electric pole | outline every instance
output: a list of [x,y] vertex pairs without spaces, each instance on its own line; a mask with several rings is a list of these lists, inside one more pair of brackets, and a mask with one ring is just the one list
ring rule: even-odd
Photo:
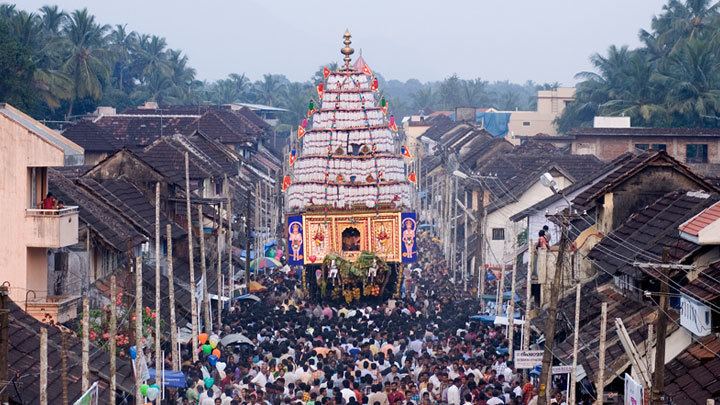
[[245,272],[245,279],[246,293],[250,293],[250,267],[251,245],[250,241],[251,235],[251,223],[250,219],[251,209],[251,198],[252,194],[250,188],[248,188],[246,203],[245,227],[246,235],[246,249]]
[[0,286],[0,384],[2,384],[0,391],[0,403],[6,404],[9,398],[7,386],[10,384],[8,380],[8,359],[9,319],[9,309],[6,308],[6,303],[9,292],[8,284],[4,284]]
[[568,242],[567,231],[569,219],[568,215],[561,215],[561,235],[555,271],[552,284],[551,283],[550,300],[548,306],[546,324],[544,335],[545,337],[545,345],[542,363],[542,371],[540,377],[540,387],[538,401],[538,405],[546,405],[549,380],[553,358],[553,350],[556,327],[557,315],[557,306],[560,290],[561,279],[564,267],[565,258]]
[[[660,293],[658,301],[659,311],[656,324],[657,335],[656,339],[655,364],[652,387],[652,404],[664,404],[664,366],[667,329],[667,316],[669,288],[668,281],[669,275],[665,274],[665,278],[660,278]],[[668,248],[663,248],[662,259],[664,264],[669,263],[670,259]],[[658,270],[662,274],[663,270]]]

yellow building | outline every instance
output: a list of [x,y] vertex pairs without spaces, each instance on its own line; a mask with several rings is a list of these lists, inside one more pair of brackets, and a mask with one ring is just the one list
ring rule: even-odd
[[538,134],[557,135],[557,129],[554,121],[561,115],[568,103],[573,102],[575,95],[575,88],[571,87],[561,87],[551,90],[544,90],[538,91],[537,102],[537,107],[535,111],[511,111],[510,121],[508,122],[509,131],[506,137],[509,141],[516,145],[520,143],[520,137],[531,137]]
[[48,297],[48,249],[65,247],[78,243],[78,208],[54,206],[50,209],[42,209],[42,203],[47,194],[47,167],[83,164],[83,149],[27,115],[7,104],[0,104],[0,204],[3,209],[0,237],[0,282],[9,283],[10,298],[17,303],[25,305],[29,313],[59,313],[58,308],[72,304],[67,297]]

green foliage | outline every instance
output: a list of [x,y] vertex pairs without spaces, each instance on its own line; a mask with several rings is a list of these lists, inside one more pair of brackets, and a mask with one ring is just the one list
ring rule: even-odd
[[[266,74],[259,80],[251,81],[243,74],[234,73],[213,83],[196,80],[196,71],[189,64],[188,57],[178,50],[169,49],[163,37],[129,31],[124,24],[103,25],[85,9],[67,12],[56,6],[44,6],[36,12],[21,11],[14,5],[2,4],[0,8],[0,57],[4,74],[0,87],[2,100],[15,104],[41,119],[62,119],[91,112],[99,105],[112,105],[120,110],[154,100],[162,105],[196,104],[259,103],[285,108],[291,112],[280,115],[281,123],[293,127],[303,118],[309,99],[317,97],[314,86],[323,80],[323,66],[306,82],[292,82],[282,75]],[[453,75],[442,81],[422,83],[417,80],[386,80],[376,71],[384,96],[389,100],[392,113],[397,116],[461,107],[492,107],[509,110],[534,107],[537,85],[531,82],[522,85],[505,82],[490,83],[479,78],[466,80]],[[331,70],[337,69],[337,63],[327,63]]]
[[594,115],[629,116],[634,126],[718,127],[720,120],[720,14],[718,10],[720,4],[709,0],[669,0],[663,9],[663,13],[653,18],[650,31],[641,30],[640,37],[644,46],[633,50],[623,47],[610,46],[606,55],[596,54],[590,59],[596,71],[578,73],[577,78],[582,80],[577,86],[576,100],[568,106],[557,122],[561,133],[575,127],[591,126]]
[[11,31],[6,22],[0,20],[0,78],[0,100],[5,101],[23,108],[28,108],[35,103],[31,88],[26,84],[32,81],[35,71],[28,48],[19,42],[16,37],[12,35]]

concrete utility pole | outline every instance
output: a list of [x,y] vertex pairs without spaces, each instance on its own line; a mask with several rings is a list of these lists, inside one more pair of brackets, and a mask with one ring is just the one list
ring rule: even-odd
[[245,223],[246,239],[246,249],[245,272],[245,279],[246,293],[250,292],[249,284],[250,282],[250,267],[251,245],[250,241],[251,235],[251,222],[250,218],[251,210],[251,200],[252,194],[250,189],[248,189],[246,204],[246,219]]
[[581,290],[581,285],[579,281],[577,282],[576,289],[575,313],[574,324],[573,353],[572,364],[572,371],[570,375],[570,387],[568,395],[568,404],[576,404],[575,398],[576,376],[578,349],[579,342],[580,314]]
[[176,321],[175,293],[174,284],[173,251],[172,227],[170,223],[166,224],[167,242],[167,271],[169,282],[169,291],[170,325],[171,347],[173,370],[178,372],[177,364],[180,355],[178,349],[178,333]]
[[202,290],[203,298],[203,307],[205,328],[205,332],[210,333],[212,332],[212,321],[210,311],[210,303],[208,287],[208,281],[206,263],[205,241],[203,219],[203,209],[201,204],[198,207],[199,235],[200,254],[201,274],[203,282]]
[[48,377],[48,335],[47,328],[41,326],[40,331],[40,364],[39,387],[39,401],[41,405],[47,405],[48,403],[47,393]]
[[596,384],[597,397],[596,400],[596,405],[603,405],[604,387],[604,375],[606,364],[605,365],[606,343],[607,317],[607,303],[603,301],[601,308],[600,342],[599,343],[599,366]]
[[89,299],[87,290],[83,290],[84,295],[82,299],[83,310],[82,325],[82,375],[81,380],[83,393],[89,389],[89,328]]
[[[660,279],[659,311],[656,325],[657,335],[656,339],[655,364],[652,386],[652,404],[664,405],[664,387],[665,383],[664,378],[665,351],[668,319],[667,318],[669,287],[668,282],[669,275],[665,274],[665,278]],[[664,264],[668,264],[670,261],[669,249],[663,248],[662,259]],[[662,270],[658,269],[661,274]]]
[[68,388],[68,341],[67,343],[68,335],[65,331],[61,331],[61,367],[62,389],[62,405],[69,405]]
[[[160,247],[161,232],[160,225],[160,183],[156,182],[155,211],[155,310],[156,314],[155,321],[155,337],[154,341],[155,351],[155,358],[156,380],[160,381],[162,374],[160,370],[164,369],[163,364],[160,334],[161,302],[161,277],[160,260],[161,256]],[[158,382],[158,386],[162,387],[162,383]]]
[[109,354],[110,358],[109,371],[110,376],[109,399],[109,405],[115,405],[116,401],[115,397],[117,384],[116,383],[116,352],[117,322],[117,286],[115,273],[111,275],[110,296],[110,308],[109,333]]
[[[508,349],[508,355],[509,359],[513,359],[514,347],[514,325],[515,299],[516,285],[517,263],[517,255],[513,253],[512,262],[511,289],[511,295],[509,303],[508,312],[508,322],[509,326],[508,335],[509,344]],[[513,252],[515,252],[515,248],[513,248]]]
[[196,289],[194,267],[194,256],[192,235],[193,231],[192,222],[192,215],[190,199],[189,161],[189,154],[185,151],[185,177],[186,199],[186,210],[188,234],[188,250],[189,272],[189,279],[191,300],[190,304],[191,308],[191,333],[192,355],[193,362],[198,361],[198,313],[196,297]]
[[528,228],[528,262],[526,278],[526,289],[525,312],[523,342],[522,344],[523,350],[529,350],[530,336],[531,331],[530,326],[531,317],[532,299],[531,293],[532,285],[532,276],[534,264],[535,247],[532,244],[530,236],[529,227]]
[[9,402],[9,396],[7,386],[9,383],[8,373],[9,367],[8,363],[9,329],[9,310],[6,306],[6,302],[9,292],[8,285],[2,284],[4,285],[0,285],[0,384],[2,384],[0,391],[0,403],[4,404]]
[[142,310],[143,306],[142,285],[142,259],[139,255],[135,261],[135,298],[136,302],[135,311],[135,345],[136,349],[135,370],[135,385],[136,403],[141,404],[143,403],[143,398],[140,390],[142,383],[142,361],[144,354],[144,349],[142,329]]
[[468,250],[468,242],[469,236],[468,227],[469,221],[468,208],[468,194],[467,190],[464,190],[464,226],[464,237],[462,268],[463,291],[467,292],[468,260],[469,255]]
[[549,402],[547,397],[549,392],[548,385],[550,381],[554,341],[557,319],[557,307],[560,290],[561,279],[564,267],[566,251],[568,243],[567,230],[569,219],[566,215],[563,215],[561,225],[561,236],[556,266],[550,293],[550,299],[547,311],[548,315],[544,334],[545,338],[545,345],[542,363],[542,372],[540,378],[540,388],[539,392],[538,405],[545,405]]
[[217,238],[217,268],[216,275],[217,293],[218,297],[217,302],[217,321],[218,331],[222,331],[222,295],[223,288],[222,277],[222,255],[221,242],[223,237],[222,216],[223,205],[222,202],[219,204],[218,215]]
[[232,199],[230,196],[231,191],[229,185],[228,187],[227,218],[226,220],[227,224],[226,245],[228,268],[228,284],[229,290],[228,294],[229,300],[229,306],[232,306],[232,301],[234,297],[234,291],[235,287],[234,280],[234,271],[232,245],[232,237],[233,233],[232,228]]

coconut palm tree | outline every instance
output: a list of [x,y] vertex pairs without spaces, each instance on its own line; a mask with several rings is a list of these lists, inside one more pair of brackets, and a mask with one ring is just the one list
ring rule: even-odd
[[138,51],[138,37],[136,32],[133,31],[127,32],[127,25],[117,24],[107,37],[112,54],[113,64],[113,78],[114,84],[119,90],[126,91],[129,87],[133,85],[133,78],[131,72],[133,68],[131,54]]
[[616,74],[621,76],[624,83],[622,87],[608,89],[609,100],[599,105],[599,112],[604,115],[617,116],[630,116],[634,122],[645,126],[654,125],[666,125],[670,122],[667,110],[663,105],[662,94],[664,90],[661,83],[654,74],[655,70],[644,53],[636,51],[630,54],[628,62],[621,71]]
[[153,76],[155,81],[157,78],[153,75],[157,72],[164,76],[170,77],[172,74],[172,69],[169,64],[166,50],[167,44],[165,39],[155,35],[149,36],[145,35],[140,38],[140,51],[139,58],[142,68],[143,79]]
[[96,24],[94,16],[90,15],[86,9],[76,10],[71,13],[69,23],[63,27],[63,32],[68,41],[69,49],[69,56],[63,67],[64,72],[71,78],[73,85],[73,91],[67,112],[68,117],[72,115],[74,102],[84,98],[99,99],[102,95],[103,83],[108,81],[109,71],[106,61],[108,54],[105,48],[105,33],[109,30],[109,26]]
[[413,93],[411,97],[412,101],[412,109],[417,112],[420,112],[424,114],[428,114],[434,111],[437,102],[435,94],[430,86],[425,86],[414,93]]
[[254,92],[257,102],[272,106],[276,106],[280,105],[280,101],[285,97],[286,83],[287,79],[280,75],[268,74],[264,74],[262,80],[254,83]]
[[66,13],[56,5],[47,5],[40,8],[39,12],[40,11],[42,23],[42,28],[48,33],[54,35],[58,35],[61,28],[66,21],[67,17],[67,13]]
[[714,39],[709,41],[691,37],[684,45],[671,55],[667,59],[660,67],[657,77],[668,89],[666,99],[667,107],[677,120],[677,124],[692,126],[717,126],[720,121],[718,114],[720,110],[720,40]]

